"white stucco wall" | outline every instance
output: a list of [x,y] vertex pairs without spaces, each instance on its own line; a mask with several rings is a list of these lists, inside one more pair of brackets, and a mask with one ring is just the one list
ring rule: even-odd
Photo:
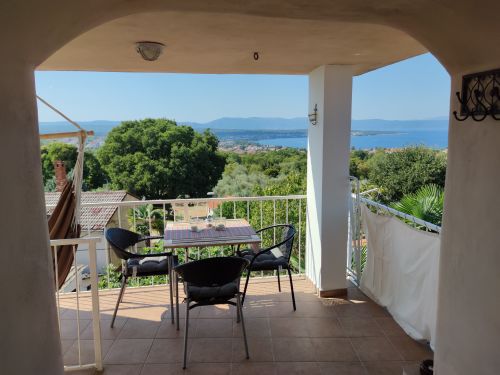
[[349,155],[350,145],[352,88],[352,68],[348,66],[338,66],[328,65],[319,67],[309,74],[309,112],[311,112],[316,104],[318,108],[318,124],[309,126],[308,136],[307,179],[308,218],[307,225],[306,273],[320,291],[331,291],[345,288],[348,226]]
[[[495,121],[489,118],[481,122],[475,122],[471,119],[464,122],[458,122],[451,116],[449,132],[449,149],[441,250],[436,352],[436,374],[441,375],[461,375],[472,374],[491,375],[500,373],[500,242],[497,236],[500,216],[500,121]],[[451,112],[459,107],[454,93],[461,90],[461,75],[455,75],[452,80]]]
[[0,217],[2,266],[0,287],[2,300],[0,310],[0,334],[3,339],[0,348],[2,363],[1,374],[62,374],[63,370],[55,301],[52,263],[50,255],[42,179],[33,68],[19,61],[7,59],[2,61],[2,76],[0,80],[1,105],[0,118],[0,196],[4,197]]

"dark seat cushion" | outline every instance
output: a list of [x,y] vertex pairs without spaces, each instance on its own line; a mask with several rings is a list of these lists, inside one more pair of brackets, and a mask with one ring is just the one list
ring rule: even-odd
[[[286,268],[288,267],[288,263],[286,259],[282,256],[276,257],[273,253],[269,251],[258,256],[251,265],[250,268],[251,271],[258,271],[275,270],[279,268],[279,267]],[[241,256],[250,261],[254,258],[254,254],[252,250],[245,250],[241,252]]]
[[169,270],[168,259],[166,258],[160,260],[156,259],[140,258],[132,258],[127,261],[127,276],[144,276],[163,275],[168,274]]
[[187,294],[192,301],[201,302],[210,302],[223,301],[228,300],[235,297],[239,290],[239,280],[236,280],[233,282],[222,285],[212,286],[202,286],[202,287],[187,283],[185,287]]

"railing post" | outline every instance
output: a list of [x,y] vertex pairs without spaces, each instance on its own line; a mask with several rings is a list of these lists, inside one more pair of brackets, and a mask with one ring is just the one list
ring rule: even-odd
[[90,277],[91,289],[92,311],[92,319],[94,343],[95,359],[96,368],[99,372],[103,369],[102,360],[102,350],[101,339],[100,320],[99,297],[96,251],[96,240],[89,241],[89,261]]

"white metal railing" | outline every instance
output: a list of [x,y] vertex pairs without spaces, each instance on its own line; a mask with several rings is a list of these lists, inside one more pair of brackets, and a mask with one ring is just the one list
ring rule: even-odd
[[423,220],[416,217],[397,210],[385,205],[360,196],[360,202],[365,204],[375,209],[401,218],[405,220],[410,223],[412,223],[416,226],[420,226],[424,228],[429,231],[433,231],[439,233],[441,232],[441,227],[437,225]]
[[[58,249],[64,249],[64,251],[71,251],[73,258],[73,272],[70,277],[74,277],[74,291],[64,293],[60,291],[59,286],[58,272],[55,272],[55,281],[57,314],[61,339],[65,338],[65,331],[74,331],[76,328],[76,340],[69,350],[76,350],[76,355],[77,359],[76,363],[65,363],[65,370],[70,371],[91,368],[102,370],[102,347],[100,323],[99,295],[96,250],[97,245],[102,239],[99,237],[86,237],[88,238],[68,239],[58,239],[50,241],[50,247],[54,255],[55,271],[58,267]],[[94,362],[87,363],[83,363],[82,356],[82,342],[81,338],[82,328],[82,322],[81,315],[89,313],[88,309],[82,310],[82,299],[85,299],[84,304],[90,308],[91,321],[92,327],[94,350]],[[82,291],[80,274],[78,270],[81,265],[77,264],[76,249],[78,245],[86,245],[88,248],[89,259],[88,270],[88,276],[90,279],[90,292]],[[75,319],[63,319],[65,314],[71,314]],[[88,305],[88,298],[92,302]],[[61,326],[64,320],[64,327]]]
[[362,272],[361,265],[362,242],[361,227],[360,196],[360,182],[356,177],[350,176],[350,180],[351,190],[349,194],[349,216],[347,252],[347,263],[346,267],[348,275],[354,282],[358,282]]
[[[302,274],[305,267],[305,227],[306,195],[288,195],[280,196],[235,197],[143,200],[134,201],[87,203],[81,205],[82,209],[116,207],[116,227],[138,231],[141,226],[151,234],[163,235],[162,231],[154,228],[158,222],[158,214],[160,214],[163,227],[170,221],[178,220],[173,208],[190,205],[202,205],[210,209],[213,216],[223,216],[227,218],[243,218],[249,221],[252,226],[257,229],[280,223],[291,223],[297,228],[297,236],[294,243],[293,256],[295,274]],[[104,268],[101,263],[98,270],[101,275],[100,288],[105,289],[118,288],[119,284],[116,280],[116,273],[110,270],[112,256],[108,244],[103,240],[99,245],[99,253],[106,252]],[[194,252],[189,252],[196,257],[228,255],[227,249],[217,248],[208,250],[199,248]],[[149,277],[149,282],[145,282],[144,279],[131,281],[132,286],[164,285],[167,281],[166,277],[157,277]],[[82,221],[88,236],[95,235],[91,228],[90,215],[85,215],[88,222]],[[141,217],[138,208],[153,205],[154,212],[148,211],[146,217]],[[273,236],[276,240],[276,231]],[[198,212],[199,207],[195,207]]]
[[376,211],[403,219],[406,223],[418,228],[439,233],[441,232],[441,227],[435,224],[423,220],[416,217],[397,210],[378,202],[363,197],[363,195],[369,192],[379,190],[373,189],[364,192],[360,192],[360,184],[358,178],[350,176],[351,190],[349,200],[349,231],[347,249],[348,254],[347,259],[347,272],[353,282],[358,283],[362,273],[363,254],[366,256],[367,247],[363,247],[363,239],[364,237],[361,224],[361,204],[364,204]]

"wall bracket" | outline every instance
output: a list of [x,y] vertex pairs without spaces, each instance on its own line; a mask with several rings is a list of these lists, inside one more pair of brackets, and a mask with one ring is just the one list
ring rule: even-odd
[[462,91],[455,93],[460,104],[460,115],[455,111],[452,113],[457,121],[465,121],[470,117],[475,121],[482,121],[489,116],[496,120],[500,120],[500,69],[471,74],[463,76],[462,81]]

